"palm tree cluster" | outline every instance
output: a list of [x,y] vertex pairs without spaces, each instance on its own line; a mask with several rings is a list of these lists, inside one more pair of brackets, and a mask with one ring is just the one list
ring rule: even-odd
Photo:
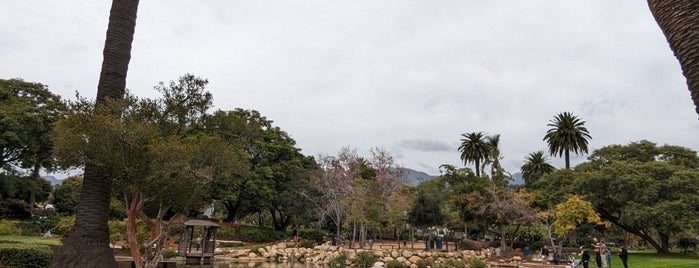
[[488,164],[491,164],[491,175],[494,180],[497,177],[504,177],[499,175],[504,175],[499,161],[501,160],[499,146],[500,138],[500,134],[488,136],[482,132],[463,133],[462,135],[461,144],[458,149],[461,159],[465,164],[474,163],[476,176],[481,177],[481,168]]

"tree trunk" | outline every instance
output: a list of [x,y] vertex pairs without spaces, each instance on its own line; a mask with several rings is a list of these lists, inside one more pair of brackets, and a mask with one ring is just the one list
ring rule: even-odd
[[[117,267],[113,252],[109,245],[109,231],[108,224],[111,190],[111,178],[102,175],[96,166],[86,164],[80,198],[77,206],[75,223],[63,245],[57,250],[51,263],[51,267]],[[111,7],[110,14],[103,55],[103,60],[97,92],[96,105],[98,106],[110,98],[115,99],[123,98],[129,61],[137,14],[138,0],[114,0]]]
[[684,76],[685,76],[690,94],[695,106],[695,112],[699,115],[699,3],[692,0],[648,0],[648,4],[655,19],[666,38],[675,56],[679,62]]

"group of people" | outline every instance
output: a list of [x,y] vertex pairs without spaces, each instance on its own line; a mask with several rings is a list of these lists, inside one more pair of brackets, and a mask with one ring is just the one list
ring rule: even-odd
[[[610,268],[611,266],[612,257],[611,250],[602,242],[598,242],[594,244],[595,250],[595,262],[598,268]],[[589,264],[591,257],[586,247],[581,247],[581,261],[584,268],[589,268]],[[624,268],[628,268],[627,262],[628,258],[628,252],[624,245],[620,246],[621,251],[619,255],[620,258],[624,267]]]

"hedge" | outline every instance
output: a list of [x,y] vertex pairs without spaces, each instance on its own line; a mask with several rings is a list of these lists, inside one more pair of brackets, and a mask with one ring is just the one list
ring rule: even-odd
[[32,245],[8,243],[9,244],[0,244],[0,263],[5,266],[12,267],[36,268],[43,267],[48,267],[53,256],[53,251],[48,245]]

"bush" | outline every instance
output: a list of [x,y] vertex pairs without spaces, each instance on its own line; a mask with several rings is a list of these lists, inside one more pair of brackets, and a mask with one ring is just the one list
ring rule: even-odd
[[475,257],[470,257],[464,260],[468,267],[473,268],[486,268],[486,264],[485,261],[479,258]]
[[314,240],[302,239],[298,242],[297,247],[302,248],[311,248],[311,249],[315,247],[316,243]]
[[60,219],[60,220],[54,227],[52,230],[52,233],[58,235],[63,236],[67,236],[69,233],[75,221],[75,217],[64,217]]
[[405,267],[404,264],[396,260],[392,260],[388,262],[387,262],[385,267],[388,268],[401,268]]
[[[244,243],[240,242],[233,242],[225,241],[221,241],[218,246],[221,247],[231,248],[232,247],[243,247],[244,245]],[[177,240],[176,243],[178,242]]]
[[418,268],[425,268],[433,266],[431,263],[426,260],[422,259],[420,260],[416,263],[416,264]]
[[[438,265],[438,267],[453,268],[465,268],[465,263],[454,259],[446,259],[443,264]],[[469,266],[470,268],[474,268],[476,266]],[[485,268],[485,266],[481,267],[484,268]]]
[[17,222],[15,221],[4,220],[0,220],[0,235],[20,235],[21,233],[21,229],[17,227]]
[[53,252],[48,246],[42,245],[7,244],[0,245],[0,261],[3,266],[14,267],[25,267],[30,268],[37,267],[48,267],[53,256]]
[[286,233],[282,231],[278,231],[273,229],[267,228],[262,228],[250,226],[239,226],[239,231],[238,235],[240,240],[248,242],[256,242],[260,243],[265,242],[269,242],[282,240],[286,237]]
[[171,258],[177,256],[177,251],[173,249],[169,248],[164,248],[161,253],[164,259],[165,258]]
[[327,265],[330,267],[344,267],[346,266],[347,256],[343,253],[331,258]]
[[355,263],[355,266],[361,268],[366,268],[373,267],[373,266],[376,261],[376,257],[372,254],[368,252],[364,251],[358,254],[357,259]]

